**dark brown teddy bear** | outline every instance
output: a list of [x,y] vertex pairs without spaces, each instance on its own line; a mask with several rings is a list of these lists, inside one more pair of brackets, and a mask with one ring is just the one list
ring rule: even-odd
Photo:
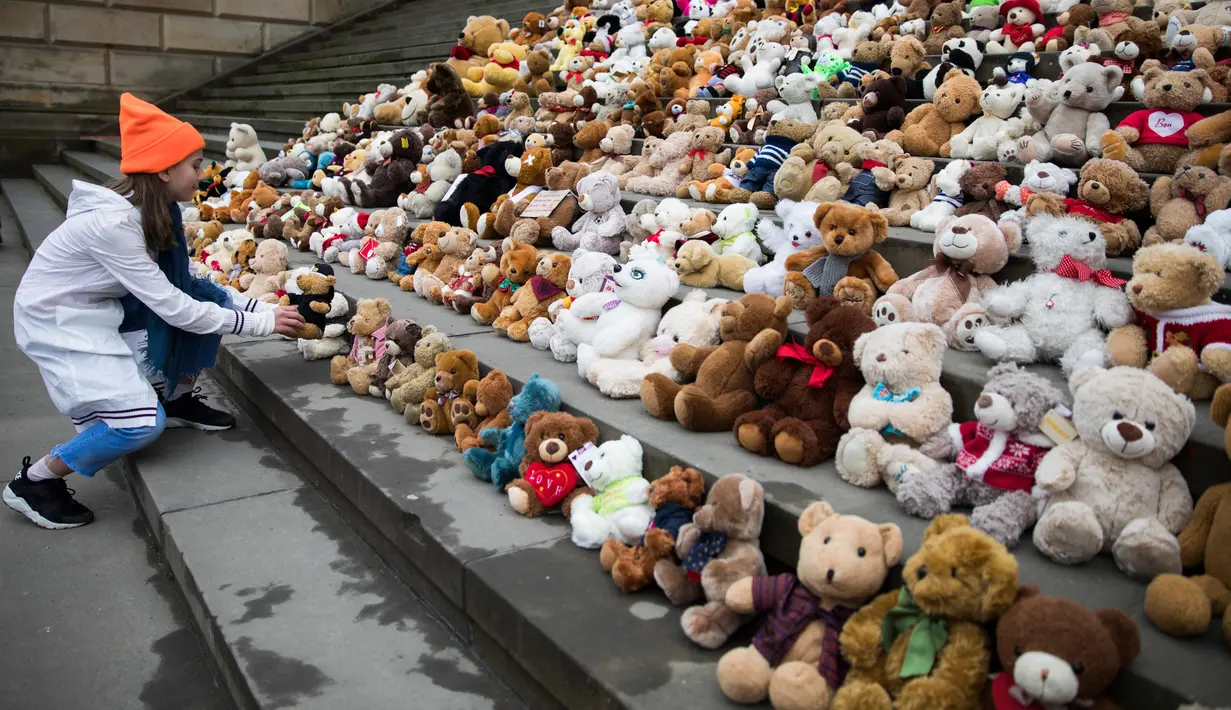
[[1068,707],[1113,710],[1119,706],[1102,695],[1121,669],[1129,664],[1140,652],[1140,634],[1135,622],[1120,609],[1100,609],[1093,612],[1068,599],[1040,594],[1031,584],[1019,589],[1018,599],[998,621],[996,635],[996,653],[1004,670],[992,677],[985,690],[984,707],[990,709],[1016,707]]
[[965,202],[957,211],[956,216],[960,217],[971,214],[982,215],[995,222],[999,221],[1002,212],[1012,210],[1010,206],[996,198],[996,185],[1007,178],[1004,166],[999,163],[977,163],[961,177],[959,182]]
[[650,527],[644,535],[639,545],[630,546],[613,539],[607,540],[600,552],[600,562],[604,570],[609,571],[616,586],[624,592],[632,592],[647,586],[653,579],[653,573],[658,560],[673,560],[676,541],[681,528],[692,521],[694,511],[701,505],[705,495],[704,477],[697,469],[672,466],[668,474],[651,482],[648,498],[650,505],[655,511]]
[[363,207],[390,207],[396,205],[400,194],[414,190],[415,186],[410,179],[422,157],[423,145],[422,140],[418,132],[412,129],[403,129],[393,134],[387,143],[382,144],[380,150],[385,160],[373,173],[370,182],[352,182],[347,178],[342,178],[343,185],[348,188],[353,185],[357,194],[357,205]]
[[671,364],[684,378],[694,380],[691,384],[681,385],[660,373],[651,373],[641,383],[641,398],[648,411],[657,418],[677,421],[688,430],[709,432],[729,430],[739,416],[752,410],[757,405],[752,376],[762,362],[772,357],[787,332],[786,318],[791,313],[791,300],[784,295],[775,299],[765,294],[748,294],[724,306],[720,320],[720,345],[700,348],[678,343],[669,354]]
[[413,363],[415,348],[423,333],[421,326],[412,320],[402,319],[391,319],[386,326],[385,345],[384,351],[375,364],[373,376],[369,385],[370,394],[375,397],[385,397],[385,383],[398,371]]
[[521,478],[512,481],[505,488],[511,507],[520,514],[532,518],[544,515],[558,507],[566,518],[570,515],[572,501],[580,494],[595,495],[594,491],[583,484],[577,471],[567,457],[587,443],[598,443],[598,429],[590,419],[561,412],[543,412],[532,415],[526,423],[525,436],[525,454],[520,463]]
[[462,128],[465,120],[474,116],[474,106],[462,83],[461,78],[453,68],[444,63],[436,63],[429,68],[429,75],[424,87],[431,97],[428,107],[428,124],[438,129],[451,128]]
[[864,380],[852,355],[855,340],[861,335],[876,329],[876,323],[859,308],[845,306],[832,297],[820,297],[810,304],[806,312],[808,330],[804,344],[786,343],[780,346],[776,357],[766,361],[756,371],[754,382],[757,395],[773,404],[737,418],[734,427],[735,438],[743,448],[763,456],[775,455],[784,461],[802,466],[812,466],[833,456],[842,433],[849,429],[847,411],[851,401],[863,386]]
[[479,437],[481,431],[488,428],[503,428],[511,425],[511,419],[507,410],[508,404],[513,395],[512,384],[501,370],[492,370],[483,378],[477,382],[473,396],[468,392],[464,392],[462,397],[454,401],[452,409],[455,428],[455,441],[460,452],[477,447],[486,447]]
[[879,140],[891,131],[900,129],[905,119],[906,93],[906,81],[901,75],[890,78],[883,77],[875,79],[864,88],[861,99],[862,117],[855,119],[848,125],[855,130],[865,134],[869,132],[874,134],[874,139]]

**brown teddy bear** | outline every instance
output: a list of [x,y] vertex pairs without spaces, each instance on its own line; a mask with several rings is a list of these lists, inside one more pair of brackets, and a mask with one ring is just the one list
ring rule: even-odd
[[392,313],[392,305],[386,299],[360,299],[356,302],[354,313],[348,321],[347,330],[352,335],[353,345],[348,355],[335,355],[330,362],[330,380],[335,385],[350,384],[356,394],[368,395],[371,377],[366,368],[375,363],[383,349],[384,329]]
[[841,652],[851,666],[843,685],[832,698],[831,710],[892,707],[898,710],[935,710],[979,707],[990,664],[990,640],[984,625],[1007,611],[1016,599],[1018,588],[1018,562],[1004,546],[986,534],[971,527],[964,515],[949,514],[935,517],[926,530],[920,549],[906,561],[902,573],[903,587],[882,594],[851,616],[840,635]]
[[545,253],[540,255],[533,275],[525,285],[514,293],[509,304],[491,324],[495,330],[518,342],[529,342],[529,325],[539,317],[548,318],[549,305],[567,296],[565,291],[572,258],[564,253]]
[[[449,224],[439,221],[431,221],[420,224],[414,228],[407,242],[406,269],[410,273],[402,273],[403,270],[396,269],[389,273],[390,280],[397,284],[403,291],[415,291],[414,275],[430,254],[423,253],[425,247],[432,245],[432,259],[438,267],[439,261],[443,256],[438,247],[439,238],[453,228]],[[435,266],[431,266],[429,270],[434,270]]]
[[[553,164],[550,150],[546,147],[528,148],[520,157],[508,157],[505,163],[506,171],[518,181],[509,191],[498,196],[490,211],[479,216],[475,222],[475,231],[484,239],[494,239],[507,237],[518,218],[519,208],[523,209],[546,185],[546,177]],[[469,210],[473,203],[468,203],[462,208]]]
[[822,203],[814,212],[814,222],[820,231],[823,244],[792,254],[785,262],[787,273],[783,286],[784,294],[790,298],[794,308],[802,311],[816,296],[834,296],[848,305],[858,306],[870,314],[875,299],[899,279],[892,266],[872,248],[888,237],[888,222],[882,214],[844,203]]
[[561,412],[543,412],[531,416],[525,427],[525,453],[520,464],[520,476],[505,487],[510,505],[517,513],[531,518],[540,517],[558,508],[567,519],[570,514],[573,500],[580,494],[594,495],[594,491],[583,484],[577,471],[569,459],[569,455],[587,444],[596,444],[598,440],[598,429],[590,419]]
[[1155,223],[1147,229],[1143,236],[1142,244],[1146,246],[1158,243],[1182,241],[1190,228],[1204,222],[1206,215],[1217,210],[1226,209],[1231,201],[1231,176],[1220,175],[1210,168],[1184,164],[1171,176],[1158,177],[1151,186],[1149,204]]
[[660,419],[678,421],[684,428],[696,431],[726,431],[732,427],[737,417],[752,410],[756,404],[753,375],[759,365],[773,355],[787,332],[786,320],[791,308],[790,298],[783,296],[776,299],[764,294],[748,294],[723,307],[719,333],[722,343],[716,347],[698,348],[682,343],[673,347],[669,356],[671,364],[684,379],[694,381],[684,386],[659,373],[650,374],[641,383],[641,399],[650,414]]
[[419,421],[421,425],[429,434],[454,433],[453,410],[452,403],[469,390],[472,398],[477,390],[478,374],[478,365],[477,356],[470,350],[452,350],[436,355],[434,385],[424,393],[424,399]]
[[424,87],[430,96],[427,112],[427,123],[434,128],[461,128],[463,123],[474,116],[474,106],[463,85],[462,80],[455,68],[443,63],[437,63],[429,66],[429,75]]
[[669,558],[660,560],[655,564],[654,579],[670,601],[676,605],[688,604],[704,596],[706,603],[687,609],[681,617],[681,625],[688,638],[702,647],[712,649],[720,647],[747,617],[726,605],[727,590],[740,580],[766,575],[766,568],[759,542],[764,516],[764,491],[760,483],[739,473],[723,476],[711,486],[705,505],[695,511],[691,522],[682,526],[676,538],[675,553],[679,562]]
[[423,328],[413,321],[405,319],[390,319],[386,326],[384,350],[372,366],[369,392],[372,396],[382,398],[386,397],[386,384],[396,371],[401,371],[413,363],[415,347],[423,334]]
[[1133,251],[1142,243],[1141,233],[1136,223],[1123,215],[1143,209],[1147,205],[1149,186],[1137,176],[1135,170],[1119,160],[1095,159],[1085,163],[1081,170],[1076,198],[1067,198],[1045,193],[1035,193],[1027,203],[1027,214],[1031,216],[1043,212],[1057,216],[1068,214],[1076,216],[1098,225],[1106,240],[1106,253],[1113,256]]
[[840,655],[839,638],[848,619],[880,590],[892,568],[896,566],[904,549],[901,530],[893,523],[877,524],[857,516],[836,514],[826,501],[810,504],[797,521],[801,539],[796,572],[742,579],[727,588],[726,606],[743,615],[767,614],[750,646],[729,650],[718,663],[717,678],[724,695],[737,702],[748,704],[769,700],[773,708],[825,708],[845,678],[847,665]]
[[976,163],[958,180],[964,200],[963,205],[956,212],[957,217],[974,214],[986,217],[993,221],[998,221],[1003,212],[1009,211],[1011,207],[997,198],[996,185],[1006,179],[1007,175],[1004,165],[994,162]]
[[554,73],[550,70],[552,59],[547,50],[535,50],[528,53],[524,63],[527,71],[525,80],[528,90],[525,94],[529,98],[537,98],[540,94],[553,92],[556,90]]
[[577,131],[573,138],[573,146],[583,152],[577,161],[588,166],[593,170],[598,169],[602,165],[594,165],[604,157],[604,152],[601,147],[602,142],[609,132],[610,126],[603,120],[594,120],[586,123]]
[[512,301],[515,294],[535,273],[538,260],[537,248],[527,244],[515,244],[501,256],[500,269],[502,277],[495,291],[487,301],[472,305],[470,311],[472,318],[481,324],[490,325]]
[[1003,670],[991,678],[986,690],[984,708],[1064,707],[1109,709],[1119,707],[1102,695],[1120,671],[1138,656],[1141,646],[1140,633],[1133,619],[1120,609],[1099,609],[1093,612],[1068,599],[1040,594],[1032,584],[1019,588],[1018,599],[1000,618],[996,626],[995,651]]
[[919,105],[907,115],[900,130],[890,132],[886,137],[890,140],[898,143],[911,155],[919,157],[950,157],[950,139],[965,129],[968,120],[981,114],[980,99],[982,88],[978,81],[957,69],[953,69],[945,77],[942,84],[938,86],[932,102]]
[[399,372],[395,373],[385,384],[387,396],[391,406],[395,411],[402,413],[408,424],[418,425],[424,394],[435,382],[435,355],[451,350],[451,344],[448,337],[431,325],[423,326],[423,333],[414,350],[413,362]]
[[943,2],[936,6],[930,16],[930,30],[924,44],[927,55],[940,55],[943,46],[947,40],[960,38],[966,36],[962,24],[963,12],[965,4],[962,0],[954,0],[950,2]]
[[479,434],[483,429],[507,427],[511,422],[507,407],[513,395],[512,384],[502,370],[493,370],[476,383],[474,395],[471,399],[459,398],[452,403],[455,439],[459,452],[486,445],[479,439]]
[[889,73],[894,77],[901,77],[909,81],[915,80],[921,74],[925,74],[931,69],[931,65],[924,59],[928,53],[919,39],[912,36],[898,38],[894,43],[890,55],[890,64]]
[[707,125],[691,130],[692,139],[690,149],[679,168],[681,181],[675,192],[675,196],[683,199],[689,197],[689,184],[693,181],[708,180],[711,166],[725,166],[731,161],[731,151],[722,149],[725,136],[723,129]]
[[676,540],[682,527],[692,521],[694,512],[702,504],[705,494],[704,476],[696,469],[673,465],[667,474],[651,482],[648,497],[649,504],[655,511],[649,528],[638,545],[630,546],[614,539],[607,539],[600,551],[600,562],[604,570],[610,572],[614,583],[622,591],[630,593],[645,587],[653,581],[654,568],[659,560],[674,559]]
[[576,184],[590,173],[590,167],[583,162],[565,162],[546,171],[545,186],[547,191],[562,191],[566,193],[556,204],[547,216],[531,218],[524,218],[520,215],[532,201],[521,201],[512,208],[518,218],[511,226],[507,235],[515,242],[538,245],[542,242],[544,246],[550,242],[552,232],[556,227],[569,228],[581,213],[576,194]]
[[1183,244],[1158,244],[1140,249],[1133,257],[1133,276],[1126,285],[1125,292],[1134,309],[1136,324],[1116,328],[1108,337],[1108,355],[1112,364],[1146,368],[1178,392],[1194,399],[1208,399],[1221,383],[1231,380],[1231,307],[1211,302],[1211,296],[1221,288],[1225,273],[1213,256]]
[[736,419],[733,430],[737,444],[761,456],[775,455],[781,460],[801,466],[812,466],[832,457],[842,433],[849,428],[846,412],[852,399],[864,385],[863,378],[851,353],[858,336],[876,329],[876,324],[863,310],[842,305],[831,296],[813,300],[806,312],[808,328],[803,344],[784,343],[779,346],[775,357],[761,364],[753,377],[757,396],[772,403]]
[[738,187],[740,181],[749,170],[749,166],[756,154],[756,149],[749,147],[737,147],[729,165],[725,166],[719,163],[712,163],[709,167],[705,178],[691,181],[686,185],[688,196],[697,201],[725,204],[734,202],[731,198],[732,191]]
[[930,181],[936,165],[933,161],[906,155],[894,157],[890,167],[894,175],[894,190],[890,195],[888,207],[881,211],[890,226],[909,226],[911,215],[925,208],[931,203]]
[[[430,246],[434,247],[420,264],[413,277],[414,289],[422,298],[439,305],[444,303],[444,291],[457,273],[459,267],[465,262],[477,245],[477,235],[471,230],[461,227],[453,227],[439,237],[435,245],[425,245],[420,251]],[[437,252],[440,256],[439,261],[434,257]],[[430,269],[432,262],[436,262],[435,267]]]
[[1122,120],[1115,130],[1104,133],[1101,142],[1104,158],[1125,162],[1138,172],[1173,173],[1181,159],[1190,151],[1186,131],[1203,118],[1195,109],[1212,98],[1208,75],[1203,69],[1196,69],[1190,72],[1166,71],[1156,66],[1141,72],[1145,83],[1143,101],[1146,108],[1132,113]]
[[[852,180],[859,174],[862,160],[857,157],[871,142],[869,138],[840,121],[829,121],[815,130],[803,123],[806,130],[801,142],[792,148],[790,156],[781,166],[774,177],[774,194],[780,199],[814,202],[833,202],[842,198],[846,193]],[[792,122],[782,121],[770,128],[775,133],[782,132],[780,126]]]
[[755,262],[740,254],[732,252],[717,254],[709,243],[699,239],[691,239],[680,245],[674,258],[667,260],[667,265],[678,274],[682,285],[697,288],[713,288],[719,286],[740,292],[744,290],[743,284],[744,276],[749,270],[757,266]]

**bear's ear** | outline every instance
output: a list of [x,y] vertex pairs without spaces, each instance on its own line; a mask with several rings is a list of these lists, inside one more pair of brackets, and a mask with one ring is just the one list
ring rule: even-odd
[[529,433],[534,431],[542,420],[548,415],[548,412],[539,411],[530,415],[525,424],[525,432]]
[[938,222],[936,229],[936,233],[938,236],[946,231],[951,224],[958,218],[953,215],[947,215]]
[[793,303],[790,296],[783,295],[775,299],[774,314],[775,318],[783,319],[787,318],[793,310]]
[[971,527],[968,518],[962,514],[946,514],[935,517],[926,529],[923,538],[925,542],[950,530],[965,527]]
[[1134,621],[1120,609],[1099,609],[1094,612],[1111,636],[1115,644],[1119,657],[1121,667],[1129,664],[1139,655],[1141,645],[1139,629]]
[[1210,254],[1202,253],[1200,258],[1193,259],[1188,263],[1198,284],[1201,293],[1213,293],[1220,287],[1224,279],[1224,270]]
[[720,313],[729,301],[726,299],[716,298],[706,301],[703,305],[704,312],[711,314]]
[[598,440],[599,433],[595,424],[588,418],[577,418],[578,427],[583,440],[592,442]]
[[821,226],[822,222],[828,213],[838,206],[838,203],[830,202],[822,203],[815,209],[813,217],[814,222],[819,229]]
[[1001,222],[997,225],[1004,239],[1007,248],[1010,253],[1016,252],[1021,247],[1023,239],[1019,225],[1016,220],[1009,219]]
[[798,521],[798,529],[801,536],[806,536],[814,530],[824,521],[836,515],[830,504],[824,501],[818,501],[809,505],[801,515]]
[[877,526],[882,539],[884,561],[886,568],[894,567],[900,560],[904,546],[903,537],[900,529],[896,524],[886,523]]
[[1083,367],[1081,362],[1078,362],[1076,368],[1070,376],[1068,384],[1071,393],[1076,397],[1078,390],[1085,385],[1106,371],[1103,367],[1087,365]]
[[865,333],[857,338],[854,345],[852,355],[857,367],[861,361],[865,347],[872,334],[870,331],[869,333]]
[[478,371],[478,366],[477,357],[475,353],[469,350],[465,350],[460,352],[460,360],[466,364],[471,370],[477,373]]
[[1028,598],[1040,595],[1041,591],[1036,585],[1028,584],[1024,584],[1019,586],[1017,593],[1017,601]]
[[761,490],[761,485],[753,479],[745,477],[740,482],[739,487],[740,501],[741,509],[746,513],[750,512],[756,504],[758,499],[758,494]]
[[879,212],[865,212],[865,217],[873,229],[874,238],[873,243],[880,243],[887,239],[889,226],[885,215]]
[[1102,75],[1111,101],[1117,101],[1123,94],[1124,90],[1122,86],[1123,76],[1123,71],[1121,67],[1115,65],[1103,66]]

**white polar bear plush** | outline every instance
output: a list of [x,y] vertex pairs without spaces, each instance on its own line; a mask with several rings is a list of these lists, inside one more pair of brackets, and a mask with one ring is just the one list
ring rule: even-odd
[[259,143],[258,137],[254,129],[248,124],[232,123],[230,129],[226,146],[227,166],[233,167],[235,171],[255,171],[267,161],[266,157]]
[[785,76],[779,76],[774,80],[774,85],[778,92],[779,98],[768,101],[765,108],[772,113],[772,122],[791,119],[808,124],[816,124],[818,117],[815,106],[812,102],[812,93],[819,86],[820,73],[796,73]]
[[455,149],[450,148],[437,154],[428,165],[428,179],[425,185],[420,172],[411,173],[411,181],[417,185],[414,191],[399,197],[398,205],[415,217],[422,219],[430,218],[436,205],[442,200],[454,182],[462,172],[463,166],[462,158]]
[[616,398],[634,398],[640,395],[641,381],[650,373],[658,373],[678,382],[682,379],[670,362],[669,353],[676,344],[686,344],[699,348],[718,344],[722,308],[729,302],[725,299],[707,299],[704,291],[692,290],[663,316],[658,326],[656,335],[641,345],[638,360],[603,360],[596,364],[596,376],[593,382],[605,396]]
[[[579,375],[592,383],[597,375],[594,368],[603,359],[638,359],[641,345],[654,335],[662,315],[662,308],[674,295],[679,285],[678,275],[654,255],[638,248],[628,263],[614,266],[611,281],[613,291],[593,293],[578,298],[569,309],[559,312],[556,324],[564,335],[578,344],[577,361]],[[587,326],[585,319],[598,316],[597,322]]]
[[[548,308],[549,318],[539,317],[531,324],[528,334],[532,345],[539,350],[551,350],[553,357],[559,362],[575,362],[578,342],[591,342],[598,316],[589,316],[580,320],[577,327],[566,336],[551,319],[558,321],[560,312],[570,309],[581,296],[612,288],[610,278],[614,272],[616,261],[612,256],[602,252],[579,249],[573,253],[566,288],[567,298],[555,301]],[[580,338],[575,342],[572,337]]]
[[1190,227],[1184,239],[1184,243],[1210,254],[1226,269],[1231,270],[1231,209],[1225,209],[1212,212],[1208,214],[1203,224]]
[[623,60],[634,61],[647,58],[646,39],[643,27],[640,22],[636,22],[622,26],[615,36],[615,49],[604,64],[610,67]]
[[1032,534],[1036,549],[1062,565],[1086,562],[1101,552],[1110,552],[1121,571],[1147,581],[1162,573],[1181,573],[1180,546],[1176,536],[1193,515],[1193,499],[1183,476],[1170,460],[1183,449],[1195,424],[1194,404],[1147,371],[1130,367],[1083,367],[1069,378],[1074,400],[1072,420],[1080,436],[1049,451],[1039,463],[1035,477],[1035,490],[1046,502]]
[[819,202],[797,202],[782,198],[775,207],[775,212],[782,221],[780,226],[769,218],[761,219],[757,226],[757,232],[764,248],[774,254],[773,259],[767,264],[750,269],[744,275],[744,289],[746,293],[764,293],[776,298],[781,295],[786,272],[785,261],[792,254],[822,244],[821,232],[814,223],[814,215]]
[[852,13],[845,27],[832,30],[831,37],[836,51],[845,59],[850,60],[857,45],[861,42],[870,38],[871,33],[875,27],[877,20],[872,13],[863,10]]
[[729,92],[746,96],[751,96],[761,89],[773,88],[775,84],[775,77],[782,65],[787,51],[786,45],[766,41],[754,51],[746,52],[740,59],[740,68],[744,71],[743,76],[734,74],[724,79],[723,85]]
[[973,164],[968,160],[953,160],[932,178],[930,193],[933,197],[932,202],[927,207],[912,214],[910,218],[910,226],[923,231],[934,232],[945,217],[953,216],[963,203],[963,199],[960,181],[963,175],[970,170]]
[[983,114],[950,140],[951,157],[978,160],[997,160],[999,145],[1003,142],[1016,143],[1016,139],[1025,133],[1024,121],[1013,117],[1025,99],[1026,89],[1025,85],[1008,82],[1003,70],[997,67],[995,79],[982,92],[980,103]]
[[1097,225],[1078,217],[1037,215],[1028,222],[1026,234],[1036,272],[1023,280],[1002,286],[987,293],[984,302],[993,324],[974,332],[974,345],[986,356],[994,360],[1024,363],[1058,360],[1065,375],[1072,373],[1079,361],[1101,363],[1105,358],[1105,331],[1131,322],[1133,310],[1121,288],[1124,282],[1115,278],[1106,270],[1105,239]]
[[645,532],[653,516],[653,511],[648,504],[649,482],[642,476],[643,464],[643,448],[639,441],[628,435],[623,435],[618,440],[603,442],[584,465],[583,477],[596,492],[593,496],[584,494],[578,496],[573,500],[570,516],[573,543],[585,549],[598,549],[610,538],[628,544],[635,544]]
[[758,208],[750,203],[737,203],[726,206],[719,214],[711,230],[720,238],[711,245],[716,254],[738,254],[758,264],[763,264],[766,259],[754,232],[760,214]]

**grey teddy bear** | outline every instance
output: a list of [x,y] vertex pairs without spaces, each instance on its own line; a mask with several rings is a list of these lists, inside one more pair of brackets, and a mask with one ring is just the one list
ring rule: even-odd
[[953,506],[970,505],[974,508],[970,517],[971,525],[1011,548],[1037,520],[1039,504],[1032,496],[1035,470],[1043,455],[1055,444],[1040,432],[1040,424],[1049,411],[1066,403],[1066,396],[1051,382],[1012,363],[1002,363],[992,368],[974,409],[975,421],[950,425],[950,447],[943,458],[955,462],[939,466],[936,473],[917,472],[903,480],[897,492],[898,501],[908,513],[926,519],[948,512]]

